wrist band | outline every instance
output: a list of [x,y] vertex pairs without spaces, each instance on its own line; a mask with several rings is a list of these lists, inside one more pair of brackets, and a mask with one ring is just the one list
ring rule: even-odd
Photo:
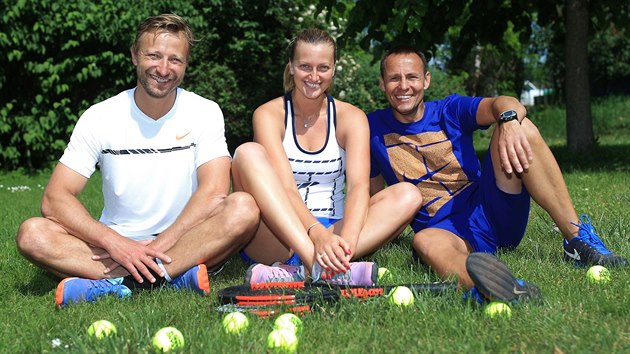
[[318,221],[314,223],[309,226],[306,231],[307,231],[307,235],[310,236],[310,232],[312,228],[319,224],[320,224],[322,223]]

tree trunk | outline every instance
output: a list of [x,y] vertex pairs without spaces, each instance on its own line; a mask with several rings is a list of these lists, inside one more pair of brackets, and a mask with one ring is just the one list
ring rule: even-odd
[[594,144],[594,136],[592,123],[591,102],[588,68],[588,37],[589,17],[587,0],[566,0],[566,20],[565,25],[566,31],[565,54],[565,83],[567,124],[567,144],[570,151],[574,151],[591,149]]

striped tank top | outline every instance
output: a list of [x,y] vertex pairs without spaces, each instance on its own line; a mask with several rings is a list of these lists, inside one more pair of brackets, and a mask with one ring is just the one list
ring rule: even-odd
[[293,107],[291,99],[291,91],[284,96],[285,114],[285,132],[283,145],[291,166],[298,190],[308,208],[315,217],[326,217],[334,219],[342,219],[344,214],[345,160],[345,150],[338,145],[336,137],[336,112],[334,100],[331,96],[327,97],[328,104],[327,115],[328,128],[324,146],[319,151],[309,151],[304,149],[299,145],[295,131],[295,121]]

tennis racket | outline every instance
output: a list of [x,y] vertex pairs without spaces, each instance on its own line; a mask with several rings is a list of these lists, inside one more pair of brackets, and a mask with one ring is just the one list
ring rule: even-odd
[[217,312],[222,313],[241,312],[251,314],[261,318],[269,317],[290,312],[300,316],[302,316],[311,312],[315,305],[303,304],[305,305],[261,305],[257,306],[253,305],[242,305],[229,303],[220,305],[216,308]]
[[387,295],[395,286],[405,286],[412,290],[416,297],[423,293],[439,294],[445,292],[454,290],[458,287],[455,282],[439,283],[405,284],[381,286],[337,286],[329,284],[316,284],[300,282],[272,282],[252,285],[247,284],[232,286],[221,289],[218,293],[219,299],[222,304],[217,310],[221,312],[227,312],[236,311],[253,313],[259,316],[271,316],[277,313],[289,311],[298,314],[310,313],[314,305],[327,302],[335,302],[342,298],[354,298],[363,300]]
[[222,313],[241,312],[254,315],[260,318],[270,317],[281,314],[288,313],[293,313],[300,316],[308,314],[315,308],[316,304],[311,305],[307,304],[299,305],[261,305],[257,306],[251,305],[230,304],[223,304],[216,307],[217,312]]

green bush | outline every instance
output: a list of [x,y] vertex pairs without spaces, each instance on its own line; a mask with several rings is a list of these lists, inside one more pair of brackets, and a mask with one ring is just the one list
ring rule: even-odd
[[62,2],[51,0],[26,1],[0,0],[0,50],[3,54],[0,61],[0,170],[12,170],[20,168],[33,169],[49,166],[61,156],[78,116],[91,105],[135,85],[135,71],[130,59],[129,48],[137,26],[146,17],[168,12],[176,13],[187,19],[200,41],[193,51],[190,72],[182,85],[220,103],[225,116],[230,149],[251,137],[250,115],[258,105],[281,94],[282,71],[284,66],[284,48],[299,26],[312,24],[314,19],[298,23],[293,19],[306,7],[301,1],[281,2],[251,0],[219,1],[186,0],[158,1],[107,0],[96,2],[85,0]]
[[[135,80],[134,69],[129,60],[129,47],[138,23],[156,10],[168,8],[166,1],[156,1],[152,5],[130,1],[103,1],[98,3],[84,0],[65,2],[43,0],[37,1],[21,1],[2,0],[3,13],[0,17],[0,49],[3,54],[0,75],[0,136],[3,142],[0,148],[0,169],[12,169],[23,167],[31,169],[45,166],[59,157],[80,114],[91,104],[132,86]],[[203,23],[193,8],[182,3],[177,10],[197,26]]]

